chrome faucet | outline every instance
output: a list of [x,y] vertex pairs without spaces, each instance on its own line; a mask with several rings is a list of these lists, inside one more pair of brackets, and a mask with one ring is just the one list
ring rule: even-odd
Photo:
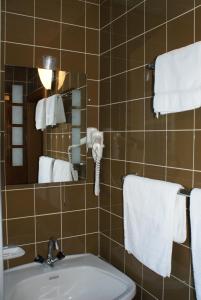
[[[59,251],[59,245],[58,240],[52,237],[49,239],[48,246],[48,253],[46,261],[41,255],[37,255],[37,256],[34,260],[34,261],[42,264],[44,263],[48,264],[48,265],[53,267],[55,262],[64,258],[65,256],[63,252]],[[56,257],[54,254],[55,249],[57,252]]]
[[[64,258],[65,256],[63,252],[59,251],[59,244],[57,240],[52,237],[52,239],[51,237],[48,243],[48,256],[46,262],[48,265],[53,266],[55,262]],[[57,250],[57,254],[58,255],[54,256],[54,254],[53,254],[55,250]]]
[[53,238],[50,238],[49,242],[48,243],[48,251],[47,264],[52,266],[58,259],[58,257],[53,255],[53,253],[56,249],[58,252],[59,248],[59,245],[57,240]]

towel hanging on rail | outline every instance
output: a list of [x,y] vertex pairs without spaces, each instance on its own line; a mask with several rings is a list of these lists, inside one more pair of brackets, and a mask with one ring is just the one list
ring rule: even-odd
[[201,207],[201,189],[197,188],[194,188],[191,193],[190,212],[191,233],[191,244],[192,252],[193,272],[195,285],[196,293],[196,298],[197,300],[201,300],[201,261],[200,257],[201,249],[201,237],[200,233],[201,221],[201,213],[200,215]]
[[63,104],[62,97],[59,95],[53,95],[49,97],[48,97],[46,101],[46,126],[53,126],[57,124],[64,123],[66,122],[66,118]]
[[155,65],[155,82],[154,93],[155,91],[154,100],[154,112],[157,114],[164,114],[173,113],[195,109],[201,106],[201,72],[200,74],[201,66],[201,42],[197,42],[188,46],[178,49],[172,51],[164,54],[157,57]]
[[35,126],[38,131],[39,129],[43,131],[46,127],[46,100],[45,98],[40,100],[37,103],[35,113]]
[[125,177],[123,189],[124,207],[124,227],[125,247],[128,252],[133,254],[137,259],[149,268],[164,277],[170,276],[171,270],[171,262],[173,241],[179,243],[183,243],[186,238],[186,196],[177,195],[178,190],[183,186],[178,184],[131,175]]
[[[190,195],[192,190],[191,189],[181,188],[180,191],[179,189],[177,194],[180,195],[190,198]],[[122,176],[122,183],[124,183],[124,181],[126,177],[126,176],[131,175],[135,175],[138,176],[137,172],[136,174],[128,174],[125,176]]]

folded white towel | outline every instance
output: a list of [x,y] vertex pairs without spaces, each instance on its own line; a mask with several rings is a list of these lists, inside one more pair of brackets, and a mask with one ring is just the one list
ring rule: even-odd
[[39,159],[39,168],[38,179],[38,183],[45,183],[52,182],[53,180],[53,165],[55,160],[53,158],[45,156],[41,156]]
[[53,182],[58,182],[71,181],[73,180],[71,170],[71,163],[63,160],[56,159],[54,164],[53,171]]
[[40,130],[44,130],[46,127],[46,99],[42,99],[40,100],[39,100],[36,106],[35,115],[35,125],[37,130],[42,129]]
[[165,114],[178,112],[185,111],[197,108],[201,106],[201,78],[200,74],[201,64],[201,42],[197,42],[197,43],[169,52],[159,56],[156,61],[155,68],[155,85],[154,108],[155,113]]
[[190,198],[190,212],[191,230],[191,234],[192,254],[193,268],[195,285],[196,293],[196,298],[197,300],[201,300],[201,257],[200,259],[201,251],[201,237],[200,233],[201,225],[201,189],[196,189],[192,190]]
[[66,118],[64,108],[62,97],[59,94],[57,97],[57,102],[56,117],[56,122],[57,124],[64,123],[66,122]]
[[186,216],[186,196],[182,195],[177,195],[176,198],[174,214],[174,236],[173,238],[174,242],[180,243],[184,243],[186,239],[187,235]]
[[72,92],[72,106],[75,107],[80,107],[81,105],[81,91],[78,89],[74,89]]
[[53,126],[60,123],[65,123],[66,121],[66,120],[63,103],[62,98],[60,95],[55,95],[48,97],[46,103],[46,126]]
[[[124,229],[125,247],[128,252],[133,254],[137,259],[149,268],[164,277],[170,276],[171,270],[171,262],[173,241],[174,237],[176,241],[185,241],[186,237],[186,213],[185,215],[186,207],[182,204],[186,202],[183,198],[180,206],[175,202],[181,200],[177,198],[177,192],[182,186],[178,184],[145,178],[132,175],[129,175],[125,177],[123,189],[124,203]],[[180,228],[179,230],[175,230],[176,226],[175,225],[176,221]],[[179,223],[175,220],[179,218]]]

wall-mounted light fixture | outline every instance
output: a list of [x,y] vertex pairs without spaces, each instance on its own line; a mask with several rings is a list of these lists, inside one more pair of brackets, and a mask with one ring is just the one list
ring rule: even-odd
[[58,90],[60,90],[64,83],[67,73],[68,72],[62,71],[60,70],[58,73]]
[[42,83],[45,88],[45,89],[50,90],[51,88],[54,75],[54,72],[52,71],[56,70],[56,58],[52,56],[43,56],[42,61],[42,68],[38,68],[38,72],[40,79]]

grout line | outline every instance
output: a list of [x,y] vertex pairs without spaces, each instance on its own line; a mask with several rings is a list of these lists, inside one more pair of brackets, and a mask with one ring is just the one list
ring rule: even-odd
[[[98,57],[99,55],[95,53],[88,52],[75,50],[71,49],[66,49],[54,47],[41,45],[35,45],[27,43],[23,43],[10,41],[5,39],[1,41],[5,44],[12,44],[25,46],[30,47],[41,48],[55,50],[66,52],[76,53],[78,54],[82,54],[86,55],[85,54],[93,56],[97,56]],[[88,80],[92,80],[93,79],[87,78]]]
[[[99,3],[89,2],[91,1],[86,1],[87,4],[90,4],[95,6],[99,6]],[[86,0],[77,0],[83,2]]]
[[35,257],[37,256],[37,248],[36,244],[37,240],[37,231],[36,227],[37,229],[36,224],[37,226],[36,221],[36,202],[35,187],[33,191],[34,203],[34,240],[35,238],[34,243]]
[[[144,165],[156,167],[166,168],[167,167],[169,169],[187,171],[192,172],[192,169],[178,167],[174,166],[174,167],[171,166],[159,165],[147,162],[144,163],[139,161],[131,161],[127,160],[126,163],[131,163],[135,164]],[[104,156],[104,160],[110,160],[116,162],[125,162],[124,160],[109,158],[105,158]],[[199,173],[201,172],[201,170],[193,170]]]
[[67,211],[62,211],[62,212],[60,211],[52,213],[40,214],[39,214],[24,216],[15,217],[3,219],[5,221],[10,221],[22,219],[32,218],[34,219],[36,217],[43,217],[57,215],[61,215],[59,214],[65,215],[71,213],[82,212],[96,210],[99,208],[97,207],[93,207],[91,208],[83,209]]
[[114,189],[121,190],[122,192],[123,188],[118,187],[114,186],[101,182],[101,184],[110,188],[110,187]]
[[65,201],[65,187],[64,189],[62,183],[60,183],[60,205],[61,217],[60,215],[61,219],[60,218],[61,226],[61,230],[60,228],[61,232],[60,234],[61,238],[61,249],[63,249],[63,240],[62,242],[63,234],[63,201]]
[[[4,28],[4,37],[3,38],[6,39],[7,37],[6,31],[7,25],[7,16],[5,13]],[[4,48],[4,66],[6,63],[6,46],[5,42],[3,46]],[[7,4],[6,0],[5,1],[5,11],[7,8]],[[2,36],[1,38],[1,45],[3,41],[2,38]]]
[[99,3],[95,3],[90,1],[91,0],[77,0],[80,2],[84,2],[85,3],[86,1],[87,4],[91,4],[95,6],[99,6]]
[[[194,187],[195,181],[195,139],[196,135],[195,137],[196,117],[196,112],[194,108],[193,113],[193,129],[194,127],[193,136],[193,156],[192,179],[192,187]],[[190,257],[189,272],[189,300],[190,300],[191,296],[191,287],[190,289],[191,283],[192,269],[192,256]],[[196,27],[196,21],[195,4],[195,0],[194,1],[194,21],[194,36],[193,38],[195,43],[196,37],[196,33],[195,35]]]
[[[5,186],[5,189],[2,189],[2,191],[10,192],[23,190],[33,190],[34,188],[34,185],[33,186],[33,187],[27,188],[28,187],[22,188],[18,188],[8,189],[9,186]],[[59,182],[58,185],[51,185],[51,182],[50,185],[46,186],[42,187],[44,186],[37,186],[37,184],[35,184],[36,185],[35,189],[38,190],[38,189],[55,188],[59,188]],[[72,184],[74,183],[68,184],[66,184],[67,182],[62,183],[65,185],[63,186],[69,187],[74,186],[72,187],[79,186],[83,186],[84,184],[85,183],[80,183]]]
[[[146,127],[145,120],[145,116],[146,112],[145,110],[145,106],[146,98],[145,100],[146,90],[146,83],[145,81],[146,71],[144,67],[144,85],[143,89],[144,87],[143,93],[144,91],[143,96],[144,96],[143,103],[144,107],[143,122],[144,120],[143,125],[143,131],[144,129],[143,140],[144,144],[143,151],[143,163],[145,163],[146,159],[145,155],[146,153],[145,148],[146,142],[145,125]],[[145,66],[146,51],[145,44],[146,39],[145,38],[145,34],[143,36],[144,50],[143,57],[144,55],[143,60],[144,60],[143,62]],[[145,33],[146,22],[145,13],[146,15],[146,5],[144,1],[144,31]],[[143,176],[145,176],[145,165],[143,165]]]
[[[5,208],[6,214],[6,218],[5,222],[6,228],[6,241],[7,245],[9,244],[8,235],[8,226],[7,217],[8,213],[7,200],[7,193],[4,193]],[[9,268],[9,259],[7,262]],[[2,221],[2,225],[4,220],[2,219],[1,223]],[[3,239],[3,237],[1,238]],[[1,241],[3,242],[3,240]],[[2,191],[1,192],[2,194]],[[3,215],[2,216],[3,218]]]
[[[143,292],[144,291],[155,300],[160,300],[160,299],[156,297],[147,290],[142,286],[141,285],[142,292]],[[141,300],[143,299],[143,293],[142,294],[141,292]],[[143,268],[142,269],[143,271]]]
[[86,237],[87,231],[87,218],[86,211],[87,213],[86,204],[86,199],[87,195],[86,190],[86,184],[85,187],[85,242],[84,240],[85,244],[85,254],[87,251],[87,241]]
[[36,2],[35,4],[36,0],[34,0],[34,25],[33,40],[33,68],[34,68],[36,63],[35,60],[35,54],[36,46],[35,48],[36,40],[36,23],[35,19],[36,21],[35,17],[36,7]]
[[97,231],[93,232],[92,232],[84,234],[76,235],[62,238],[64,239],[68,239],[73,238],[80,237],[84,235],[88,236],[91,235],[98,234],[98,232]]
[[[168,128],[168,115],[166,115],[165,118],[165,129],[166,133],[165,140],[165,181],[167,181],[167,173],[168,157],[168,136],[167,132]],[[168,0],[166,0],[165,5],[166,3],[166,14],[165,31],[165,49],[167,53],[168,50],[168,25],[167,21],[168,15],[167,16],[168,12]],[[164,278],[163,280],[163,286],[164,284]],[[164,296],[164,290],[163,292],[163,298]]]
[[84,15],[85,19],[84,17],[84,28],[85,42],[85,55],[84,53],[85,59],[85,74],[87,74],[87,60],[86,51],[87,47],[86,40],[86,31],[87,17],[87,16],[86,1],[87,0],[85,0],[84,7],[84,13],[85,11]]
[[[101,17],[100,12],[100,4],[99,6],[99,24],[99,28],[98,35],[99,33],[98,40],[98,44],[99,42],[98,49],[99,49],[98,52],[99,56],[98,63],[98,80],[99,78],[98,85],[98,127],[100,131],[100,53],[101,45],[100,28],[100,21]],[[100,205],[101,197],[99,194],[98,201],[98,255],[100,255]],[[100,186],[101,188],[101,185],[99,181]],[[100,193],[101,195],[101,192]]]
[[[164,132],[165,134],[166,130],[166,129],[161,129],[161,130],[156,129],[155,131],[155,129],[151,130],[153,129],[149,129],[143,130],[144,129],[139,130],[135,130],[136,129],[132,130],[127,130],[129,131],[121,130],[108,130],[104,132],[109,133],[118,133],[122,132],[123,133],[127,132],[134,133],[143,133],[144,131],[149,133],[156,132]],[[167,132],[194,132],[194,131],[193,127],[192,129],[168,129],[167,128]],[[201,129],[195,129],[196,132],[200,132],[201,130]]]
[[175,279],[184,285],[190,288],[192,286],[189,285],[184,281],[172,274],[171,273],[171,277]]
[[123,248],[124,248],[124,245],[123,245],[110,237],[105,234],[106,233],[101,232],[101,236],[102,235],[111,241],[117,244]]
[[[117,75],[122,75],[126,73],[131,72],[136,70],[141,69],[146,67],[146,63],[145,65],[142,65],[129,69],[126,71],[126,68],[125,70],[118,73],[111,74],[111,73],[110,71],[110,76],[104,77],[100,79],[101,81],[104,80],[109,79],[115,77],[119,76]],[[110,58],[111,56],[111,51],[110,53]],[[150,96],[149,98],[151,98]],[[111,61],[111,58],[110,59]]]
[[62,27],[63,11],[63,0],[59,0],[61,1],[60,4],[61,5],[60,12],[60,44],[59,57],[60,71],[62,68],[62,49],[61,51],[62,47]]
[[[72,238],[83,237],[85,234],[81,234],[79,235],[74,235],[66,237],[61,238],[63,239],[60,238],[58,239],[61,243],[61,240],[70,239]],[[33,242],[31,243],[29,243],[19,244],[20,247],[26,246],[33,245],[36,243]],[[50,241],[48,240],[44,240],[40,241],[37,241],[36,244],[38,244],[43,243],[47,243]],[[88,233],[85,235],[93,235],[99,233],[97,232],[90,232],[92,233]]]
[[[145,175],[145,169],[146,153],[145,149],[146,143],[145,124],[145,103],[146,99],[144,98],[143,103],[144,105],[143,122],[144,120],[143,124],[144,128],[143,139],[144,144],[143,151],[143,169],[142,173],[144,177]],[[143,287],[141,287],[143,290],[144,282],[144,268],[142,263],[141,274],[142,278],[141,285]],[[145,17],[146,11],[146,5],[144,1],[144,26],[143,31],[145,32],[146,21]],[[145,45],[145,33],[143,36],[144,50],[144,54],[143,52],[144,58],[144,65],[145,63],[146,52]],[[143,81],[144,87],[144,94],[143,96],[145,97],[146,92],[145,88],[146,86],[145,77],[146,71],[144,67],[144,83]],[[143,299],[143,293],[141,293],[141,300]]]
[[114,213],[110,210],[108,210],[102,207],[100,207],[101,210],[105,212],[110,213],[112,215],[121,219],[123,219],[123,217]]
[[118,101],[110,103],[105,104],[101,104],[100,107],[100,108],[110,106],[117,104],[122,104],[128,102],[128,103],[131,102],[140,101],[141,99],[141,101],[145,99],[146,101],[146,99],[148,100],[151,98],[149,97],[140,97],[142,98],[137,98],[126,100],[126,99],[123,101]]
[[[5,15],[11,14],[9,15],[15,15],[25,17],[32,19],[44,21],[55,23],[59,24],[62,23],[62,25],[66,25],[74,27],[85,28],[85,26],[71,23],[65,22],[58,20],[49,19],[40,17],[36,17],[35,14],[33,16],[31,15],[22,14],[14,12],[4,10],[1,12],[6,14]],[[99,29],[92,27],[86,27],[86,28],[91,30],[98,31]]]
[[[109,54],[110,58],[110,74],[109,72],[110,80],[109,78],[110,84],[110,104],[112,100],[112,82],[111,78],[112,70],[112,55],[111,50]],[[109,241],[109,259],[110,263],[112,259],[112,253],[111,248],[112,246],[111,239]],[[112,182],[112,163],[110,159],[110,185],[111,187]],[[109,29],[110,33],[110,50],[112,46],[112,28],[111,25]],[[110,132],[110,157],[111,159],[112,151],[112,136]],[[110,232],[109,230],[110,238],[111,238],[112,230],[112,222],[111,213],[110,215]],[[111,212],[111,197],[112,193],[111,192],[111,188],[110,186],[109,197],[109,202],[110,210]],[[110,127],[111,129],[112,119],[112,115],[111,106],[110,108]]]
[[[128,45],[126,42],[126,72],[125,76],[126,84],[127,86],[128,74],[127,72],[128,68],[128,56],[127,45]],[[124,149],[125,153],[124,157],[126,162],[127,158],[128,135],[126,131],[125,138],[125,147]],[[125,129],[127,132],[128,116],[128,104],[126,101],[125,108],[125,114],[126,112],[125,121]],[[124,249],[124,253],[123,266],[124,273],[126,272],[126,268],[125,259],[126,261],[125,252],[125,247]],[[128,173],[127,172],[127,166],[125,161],[124,168],[124,174]],[[128,96],[127,87],[125,93],[125,98],[127,99]],[[127,25],[127,20],[128,15],[126,13],[125,17],[125,21]],[[128,34],[127,30],[127,26],[126,27],[126,39],[127,41]],[[126,12],[127,10],[127,4],[128,4],[126,0]],[[112,207],[111,205],[110,210],[112,213]],[[124,217],[124,213],[122,218],[123,219]],[[111,187],[110,190],[112,190]]]
[[[86,42],[87,31],[86,27],[87,21],[87,7],[86,0],[84,2],[84,27],[85,43],[85,49],[84,60],[84,64],[85,74],[87,74],[87,53],[86,55],[87,49],[87,40]],[[84,252],[86,253],[87,246],[86,243],[86,227],[87,229],[86,224],[87,220],[86,219],[86,183],[85,185],[85,216],[84,214],[85,222],[85,226],[84,230],[85,234],[84,247]],[[86,113],[86,119],[87,121],[88,110],[87,108]],[[86,96],[86,102],[87,104],[88,93]],[[86,90],[86,94],[88,91],[88,87]],[[87,163],[86,165],[86,172],[87,170]],[[88,79],[87,77],[86,80]]]
[[[196,111],[194,108],[193,113],[193,161],[192,172],[193,170],[192,175],[192,187],[194,187],[194,183],[195,183],[194,181],[195,177],[194,179],[195,167],[195,140],[196,136],[195,134],[197,130],[196,129]],[[194,1],[194,43],[196,38],[195,34],[196,26],[196,22],[195,5],[195,0]]]

